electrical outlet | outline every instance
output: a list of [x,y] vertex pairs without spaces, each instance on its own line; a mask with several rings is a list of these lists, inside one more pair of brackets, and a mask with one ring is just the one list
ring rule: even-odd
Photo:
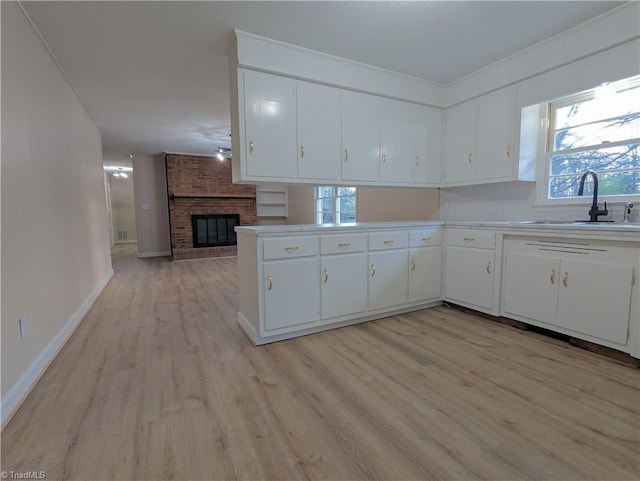
[[19,325],[20,336],[21,340],[25,338],[28,332],[28,318],[25,314],[18,319]]

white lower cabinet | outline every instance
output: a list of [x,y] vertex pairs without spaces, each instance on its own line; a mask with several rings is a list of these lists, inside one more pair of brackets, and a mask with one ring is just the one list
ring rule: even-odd
[[367,274],[367,255],[362,253],[327,256],[323,256],[321,262],[321,311],[322,319],[328,319],[360,313],[367,310],[367,284],[363,281]]
[[297,328],[302,325],[319,320],[320,304],[320,297],[318,275],[318,259],[314,257],[269,262],[264,264],[264,321],[266,330],[273,330],[292,327]]
[[444,295],[445,299],[464,306],[473,308],[486,313],[497,314],[496,293],[496,271],[495,232],[465,229],[448,229],[447,234],[445,271],[445,284]]
[[534,322],[579,337],[587,336],[623,346],[627,343],[632,293],[633,268],[625,258],[606,245],[562,240],[546,240],[540,241],[533,239],[528,242],[520,240],[505,240],[504,285],[502,312],[505,316]]
[[469,305],[485,312],[493,310],[494,284],[494,277],[495,253],[489,250],[451,246],[447,246],[445,295],[446,299],[459,302],[464,305]]
[[407,249],[397,249],[399,250],[382,251],[369,254],[369,285],[368,289],[369,297],[369,308],[372,310],[382,309],[407,303],[408,297]]
[[442,293],[442,249],[439,245],[435,247],[426,247],[414,248],[409,250],[409,273],[408,302],[411,303],[433,299],[441,299]]
[[257,345],[344,325],[376,319],[399,313],[435,306],[441,302],[440,289],[442,227],[411,223],[411,228],[402,226],[341,228],[316,226],[294,226],[290,232],[281,226],[237,227],[239,281],[240,285],[238,321],[243,329]]

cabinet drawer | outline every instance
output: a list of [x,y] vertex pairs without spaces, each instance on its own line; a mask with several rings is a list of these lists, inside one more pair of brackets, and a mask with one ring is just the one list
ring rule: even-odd
[[442,245],[442,228],[438,227],[429,229],[422,229],[418,231],[413,231],[409,233],[409,247],[419,247],[433,245]]
[[366,250],[367,244],[367,239],[366,235],[360,235],[355,234],[351,235],[334,235],[321,237],[321,254],[335,254],[340,253],[361,252]]
[[489,249],[495,249],[495,232],[491,231],[467,229],[447,229],[447,245],[460,246]]
[[317,237],[289,237],[291,238],[265,239],[263,242],[263,256],[264,260],[285,258],[310,256],[317,255],[319,250],[318,246],[319,242]]
[[369,235],[369,250],[378,250],[391,249],[406,248],[408,244],[408,235],[406,231],[398,232],[391,232],[374,233]]

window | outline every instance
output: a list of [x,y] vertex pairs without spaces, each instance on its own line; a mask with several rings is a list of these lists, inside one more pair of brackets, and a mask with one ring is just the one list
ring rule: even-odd
[[344,223],[355,222],[356,218],[356,187],[351,187],[316,186],[316,224],[335,223]]
[[[616,196],[620,198],[640,195],[640,76],[617,82],[613,82],[589,91],[549,103],[549,124],[545,157],[547,201],[577,198],[580,179],[585,171],[592,170],[599,176],[599,196]],[[593,183],[589,180],[585,186],[584,196],[591,195]]]

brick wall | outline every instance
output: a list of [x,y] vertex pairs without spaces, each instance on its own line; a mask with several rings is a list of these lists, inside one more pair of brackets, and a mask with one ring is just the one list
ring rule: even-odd
[[232,246],[197,248],[193,247],[191,215],[204,214],[240,214],[240,225],[257,225],[255,186],[231,184],[231,164],[230,160],[220,161],[214,157],[197,156],[176,154],[166,154],[167,182],[169,201],[170,232],[173,258],[175,260],[237,255],[236,247]]

